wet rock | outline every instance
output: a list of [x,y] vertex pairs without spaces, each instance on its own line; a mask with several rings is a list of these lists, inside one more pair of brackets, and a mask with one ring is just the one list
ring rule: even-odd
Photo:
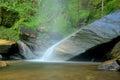
[[112,70],[116,71],[120,70],[120,40],[113,48],[111,52],[108,56],[109,59],[113,59],[112,60],[106,61],[102,63],[99,67],[99,69],[104,70]]
[[53,54],[54,56],[54,57],[50,59],[52,60],[57,60],[55,59],[63,60],[67,60],[75,56],[80,55],[80,54],[85,52],[85,51],[90,49],[91,48],[100,44],[106,43],[107,42],[120,35],[120,10],[119,10],[115,11],[115,12],[108,15],[102,18],[101,19],[94,22],[87,26],[81,28],[76,32],[74,33],[66,39],[56,47]]
[[23,25],[21,25],[20,28],[20,32],[21,32],[20,36],[20,40],[26,40],[27,41],[32,38],[32,39],[35,38],[36,38],[36,32],[34,30]]
[[7,65],[8,64],[4,61],[0,61],[0,68],[6,67]]
[[116,59],[114,59],[106,61],[99,65],[98,69],[103,70],[113,71],[117,71],[120,70],[120,66],[117,62]]
[[18,47],[19,47],[20,55],[23,59],[30,59],[35,58],[35,55],[27,45],[22,41],[17,41]]
[[2,59],[9,59],[9,57],[15,53],[17,49],[15,48],[16,46],[16,42],[14,41],[4,40],[0,39],[0,54],[2,57]]
[[114,47],[111,52],[109,56],[107,56],[111,59],[115,59],[113,58],[117,59],[120,63],[120,40]]

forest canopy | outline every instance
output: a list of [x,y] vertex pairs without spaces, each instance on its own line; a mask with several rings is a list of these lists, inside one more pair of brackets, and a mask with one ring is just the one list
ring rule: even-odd
[[26,27],[36,30],[37,27],[44,27],[49,30],[52,31],[56,32],[65,36],[75,31],[79,28],[84,26],[106,15],[120,8],[120,1],[118,0],[0,0],[0,38],[2,39],[6,39],[15,40],[15,41],[19,40],[20,28],[21,25],[23,25]]

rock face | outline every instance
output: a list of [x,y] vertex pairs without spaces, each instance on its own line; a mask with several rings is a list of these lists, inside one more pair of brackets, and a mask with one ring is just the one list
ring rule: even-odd
[[54,56],[54,57],[50,59],[52,60],[57,60],[55,59],[62,60],[68,60],[73,57],[85,52],[85,51],[90,49],[91,48],[100,44],[105,43],[113,39],[114,38],[118,37],[120,34],[120,10],[118,10],[106,16],[97,21],[94,22],[89,25],[79,29],[78,31],[73,34],[68,38],[66,40],[62,41],[62,43],[58,45],[55,49],[53,54]]
[[108,56],[109,59],[113,59],[111,60],[106,61],[99,65],[101,66],[97,67],[102,70],[112,70],[116,71],[120,70],[120,40],[113,48],[111,52]]
[[110,58],[113,59],[117,59],[120,63],[120,40],[114,47],[112,50],[110,54]]
[[34,30],[23,25],[21,25],[20,28],[20,34],[21,32],[20,36],[20,40],[24,40],[28,41],[30,37],[31,38],[36,38],[36,32]]

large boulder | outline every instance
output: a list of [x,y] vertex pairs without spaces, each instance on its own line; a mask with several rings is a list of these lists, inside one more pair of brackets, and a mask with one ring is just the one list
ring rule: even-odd
[[14,54],[16,50],[15,51],[16,43],[15,41],[6,40],[0,39],[0,54],[2,59],[7,59],[13,54]]
[[85,52],[85,51],[90,49],[91,48],[100,44],[105,43],[119,36],[120,34],[120,15],[119,17],[120,13],[120,10],[119,10],[115,11],[115,12],[108,15],[92,23],[91,24],[81,28],[76,32],[71,35],[66,39],[62,41],[58,44],[54,50],[53,54],[51,55],[53,56],[50,56],[49,60],[68,60],[73,57]]
[[15,41],[12,41],[0,39],[0,53],[7,53],[9,49],[10,49],[13,44],[15,44]]

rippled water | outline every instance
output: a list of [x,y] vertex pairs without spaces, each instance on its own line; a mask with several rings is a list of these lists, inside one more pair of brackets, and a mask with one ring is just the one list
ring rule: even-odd
[[98,64],[96,63],[78,63],[80,62],[75,63],[71,62],[73,63],[64,63],[66,62],[62,63],[63,62],[59,63],[55,62],[57,63],[52,63],[46,62],[48,63],[40,62],[20,62],[16,63],[13,63],[9,65],[9,66],[5,68],[1,68],[0,71],[0,80],[120,80],[120,74],[119,72],[107,71],[101,71],[97,69]]

